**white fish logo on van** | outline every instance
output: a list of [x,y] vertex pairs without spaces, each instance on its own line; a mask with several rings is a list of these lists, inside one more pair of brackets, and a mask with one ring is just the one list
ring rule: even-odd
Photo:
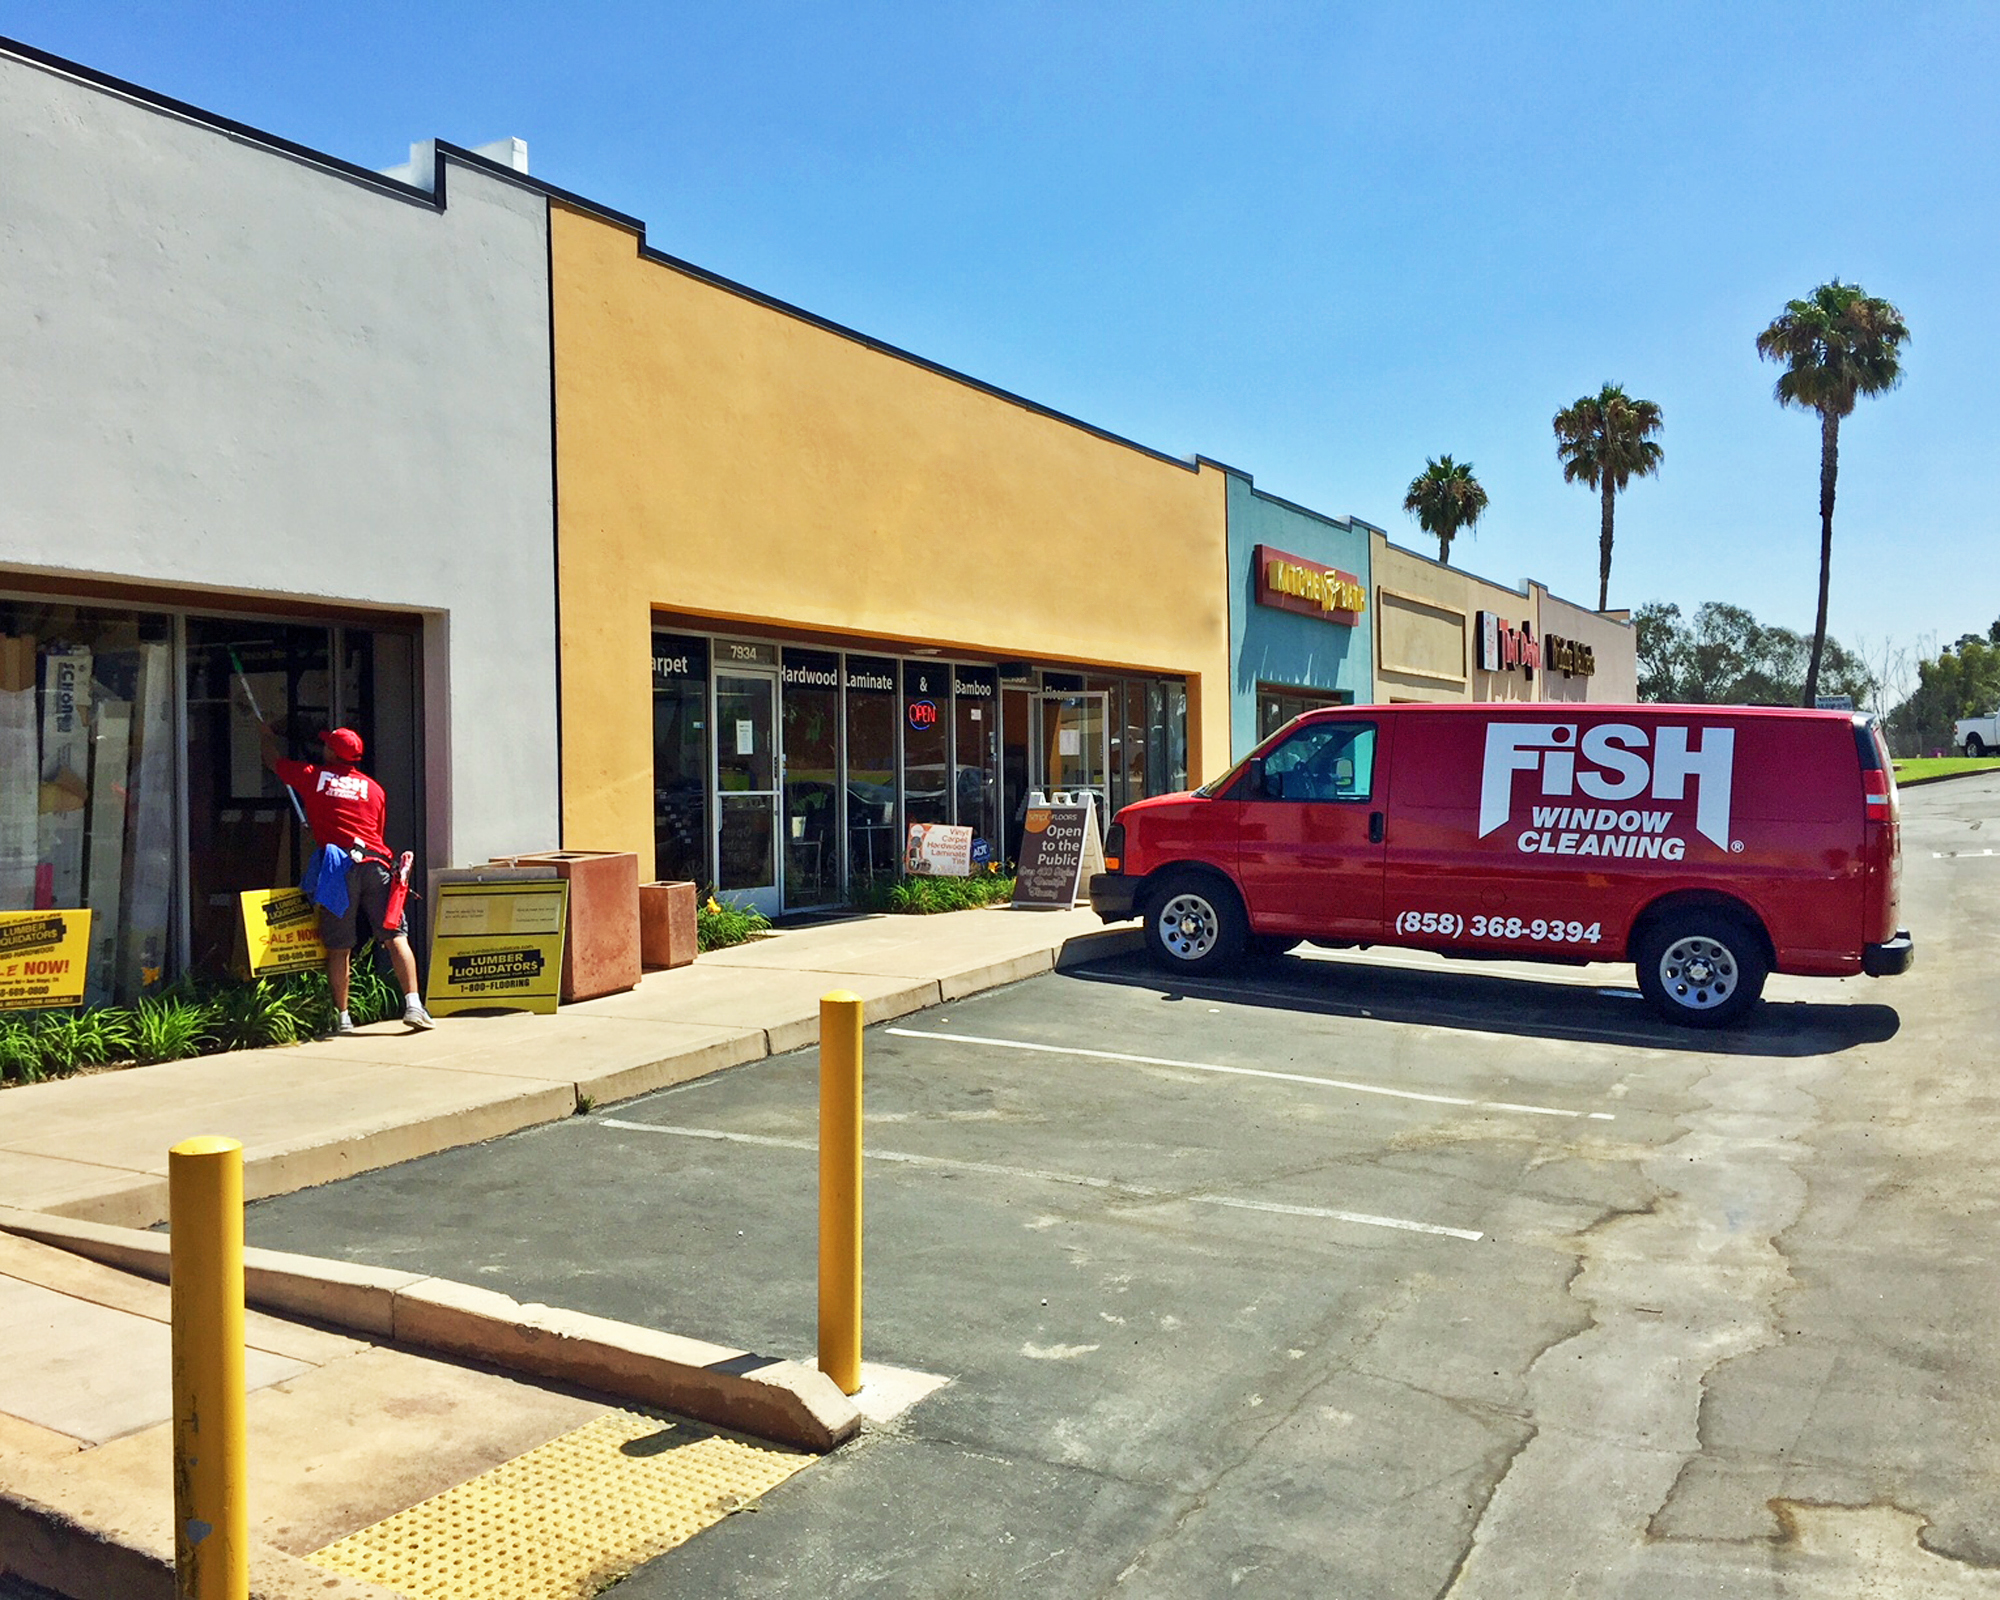
[[[1724,850],[1729,850],[1733,772],[1734,728],[1711,726],[1701,730],[1698,744],[1688,726],[1659,726],[1656,739],[1643,727],[1619,723],[1598,723],[1579,735],[1576,723],[1493,722],[1487,728],[1482,777],[1479,834],[1482,838],[1507,824],[1513,809],[1516,773],[1532,773],[1540,777],[1538,795],[1545,800],[1579,796],[1597,802],[1684,800],[1689,779],[1695,781],[1695,830]],[[1538,829],[1545,811],[1552,814],[1546,826],[1582,835],[1660,833],[1669,819],[1659,813],[1580,807],[1536,808]],[[1624,855],[1655,851],[1573,847],[1553,853]],[[1551,847],[1539,841],[1521,848],[1551,854]]]

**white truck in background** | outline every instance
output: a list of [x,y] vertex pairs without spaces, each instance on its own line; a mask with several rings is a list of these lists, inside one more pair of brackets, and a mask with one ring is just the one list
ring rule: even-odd
[[1990,755],[2000,755],[2000,710],[1981,716],[1959,719],[1955,722],[1954,743],[1968,757],[1976,758]]

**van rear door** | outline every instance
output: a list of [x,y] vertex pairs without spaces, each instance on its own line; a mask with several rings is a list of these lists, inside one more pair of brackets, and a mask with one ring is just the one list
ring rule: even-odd
[[1241,803],[1238,838],[1238,875],[1255,933],[1366,939],[1378,937],[1382,928],[1385,800],[1389,767],[1389,720],[1342,715],[1305,720],[1261,759],[1262,789],[1257,793],[1259,765],[1253,764],[1230,794]]

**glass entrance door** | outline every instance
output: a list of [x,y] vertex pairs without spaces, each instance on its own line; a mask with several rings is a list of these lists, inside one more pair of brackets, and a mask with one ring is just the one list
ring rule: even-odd
[[751,905],[768,915],[777,915],[781,905],[778,851],[779,765],[776,733],[778,684],[776,672],[718,671],[715,680],[715,739],[718,808],[717,829],[718,890],[736,903]]
[[1108,694],[1101,691],[1042,695],[1041,722],[1042,788],[1048,792],[1090,792],[1095,795],[1100,830],[1107,824],[1109,805]]

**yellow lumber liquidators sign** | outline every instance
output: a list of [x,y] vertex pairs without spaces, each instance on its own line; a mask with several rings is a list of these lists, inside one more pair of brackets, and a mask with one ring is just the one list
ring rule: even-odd
[[0,1011],[69,1007],[81,1004],[87,968],[91,914],[88,910],[47,910],[0,913]]
[[240,896],[243,928],[249,973],[253,978],[323,968],[328,957],[318,932],[318,908],[303,889],[293,888],[243,891]]
[[500,1007],[553,1015],[558,1006],[569,888],[568,880],[554,878],[489,882],[444,882],[439,884],[426,1002],[433,1015]]

